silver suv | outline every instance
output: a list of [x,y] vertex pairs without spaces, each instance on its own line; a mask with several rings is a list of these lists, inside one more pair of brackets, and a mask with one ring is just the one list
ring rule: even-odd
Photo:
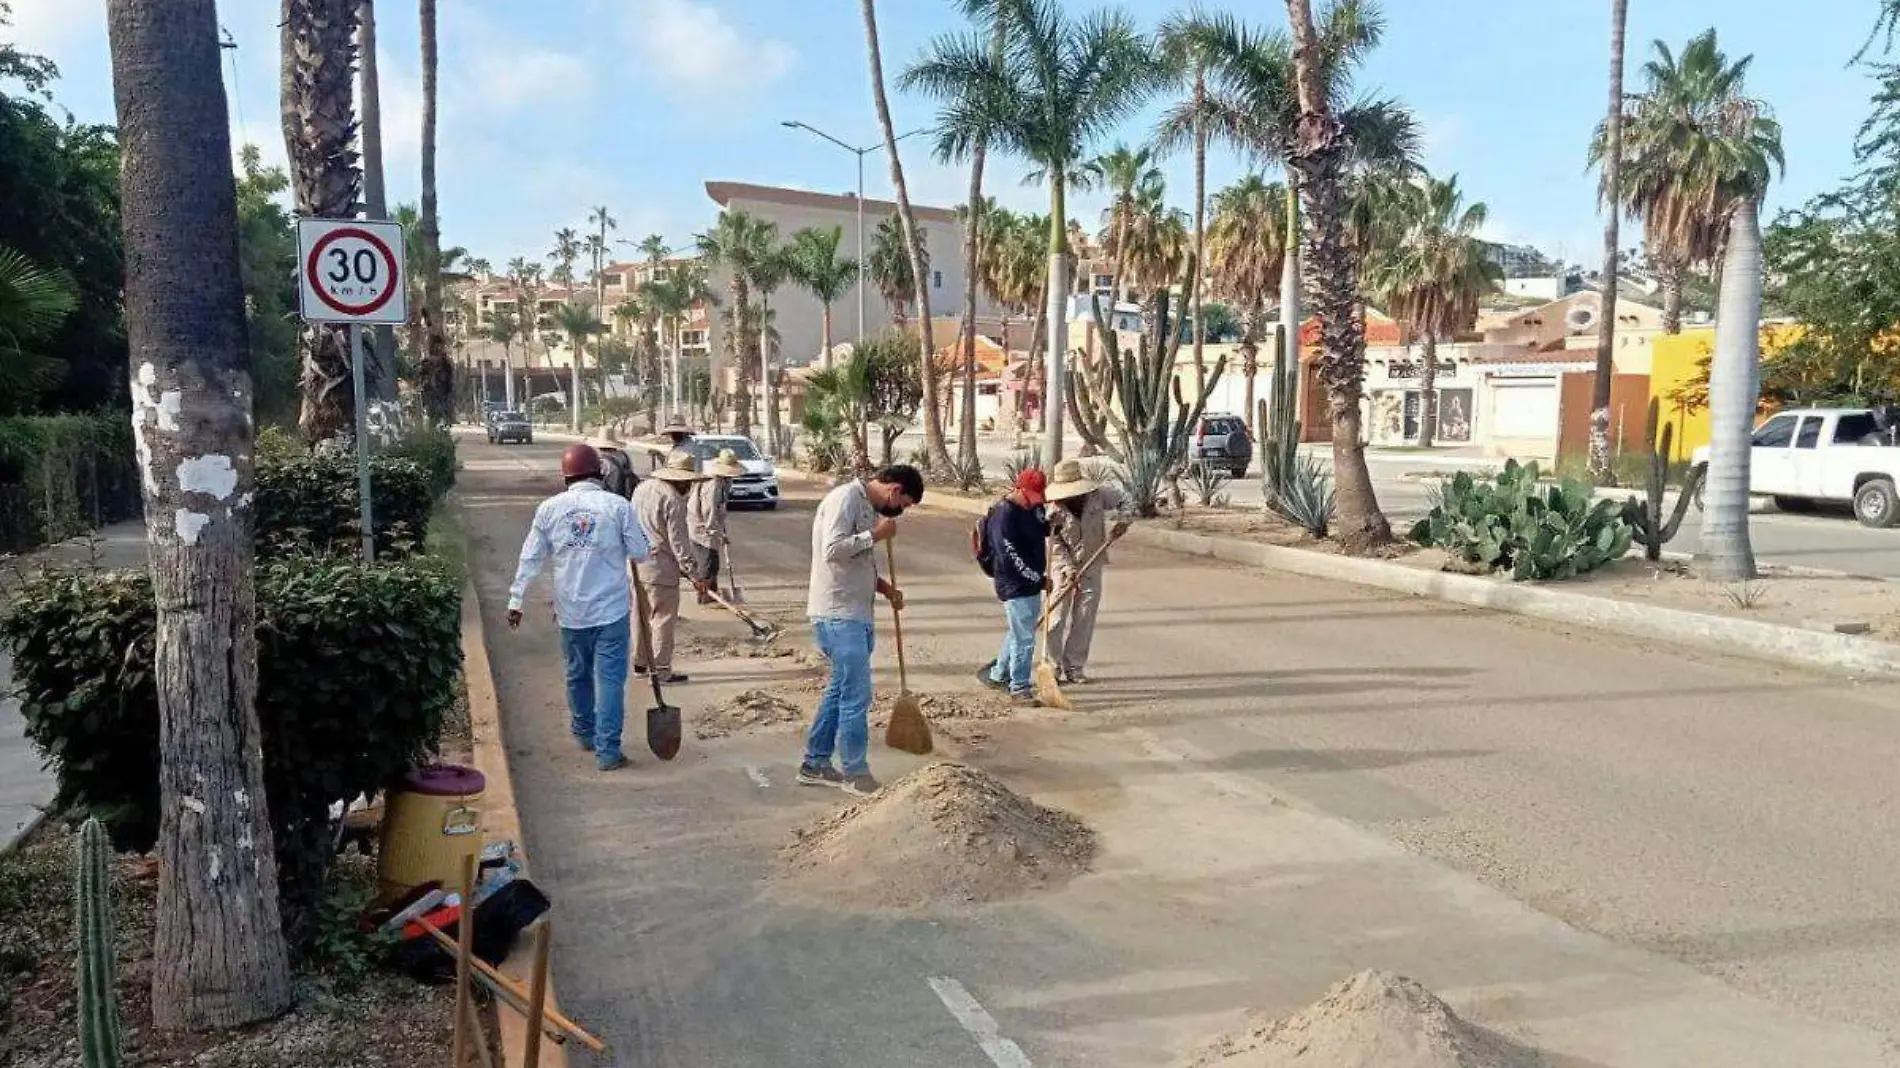
[[1253,444],[1243,419],[1236,415],[1221,413],[1205,413],[1200,419],[1189,442],[1187,458],[1190,464],[1204,464],[1223,471],[1237,479],[1245,476],[1253,454]]

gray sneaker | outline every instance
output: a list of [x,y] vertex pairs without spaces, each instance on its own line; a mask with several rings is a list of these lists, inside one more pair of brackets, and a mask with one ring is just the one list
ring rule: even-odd
[[802,763],[795,779],[800,785],[813,786],[842,787],[846,778],[832,765],[817,766]]
[[1008,683],[996,680],[991,674],[996,666],[995,661],[991,661],[978,670],[976,677],[981,684],[991,690],[1008,690]]
[[871,775],[867,773],[845,778],[841,787],[843,791],[854,796],[865,798],[874,797],[881,791],[881,784]]

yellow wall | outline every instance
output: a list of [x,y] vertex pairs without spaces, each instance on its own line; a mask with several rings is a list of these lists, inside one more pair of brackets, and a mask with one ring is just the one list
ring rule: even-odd
[[[1660,424],[1675,427],[1671,449],[1678,459],[1686,459],[1695,449],[1708,444],[1711,437],[1709,414],[1706,407],[1688,411],[1675,395],[1703,378],[1702,361],[1712,357],[1715,330],[1711,326],[1686,328],[1680,335],[1656,337],[1652,347],[1651,396],[1661,399]],[[1798,326],[1772,325],[1762,329],[1762,352],[1764,361],[1771,358],[1800,334]]]

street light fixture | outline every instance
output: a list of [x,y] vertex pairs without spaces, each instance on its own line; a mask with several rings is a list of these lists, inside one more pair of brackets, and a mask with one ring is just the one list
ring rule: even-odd
[[[788,120],[780,123],[786,128],[804,130],[854,155],[857,163],[857,187],[856,206],[857,226],[856,255],[858,266],[857,299],[857,341],[862,342],[865,336],[865,295],[868,270],[865,252],[864,223],[864,156],[886,147],[882,142],[859,148],[804,122]],[[921,127],[898,136],[895,140],[900,141],[927,131],[928,127]]]

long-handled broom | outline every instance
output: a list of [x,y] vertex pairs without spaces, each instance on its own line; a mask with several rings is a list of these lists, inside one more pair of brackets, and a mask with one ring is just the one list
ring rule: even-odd
[[[886,745],[893,749],[918,755],[929,754],[933,748],[933,741],[929,725],[922,712],[919,699],[908,690],[907,671],[900,610],[893,606],[893,619],[900,678],[900,692],[894,702],[885,737]],[[893,539],[886,541],[889,582],[895,587],[898,583]]]
[[1056,663],[1049,657],[1048,640],[1052,619],[1064,603],[1078,592],[1082,578],[1095,563],[1124,532],[1126,528],[1118,525],[1100,547],[1083,560],[1045,607],[1037,625],[1037,646],[1032,678],[1037,699],[1042,706],[1071,712],[1074,706],[1060,688]]

